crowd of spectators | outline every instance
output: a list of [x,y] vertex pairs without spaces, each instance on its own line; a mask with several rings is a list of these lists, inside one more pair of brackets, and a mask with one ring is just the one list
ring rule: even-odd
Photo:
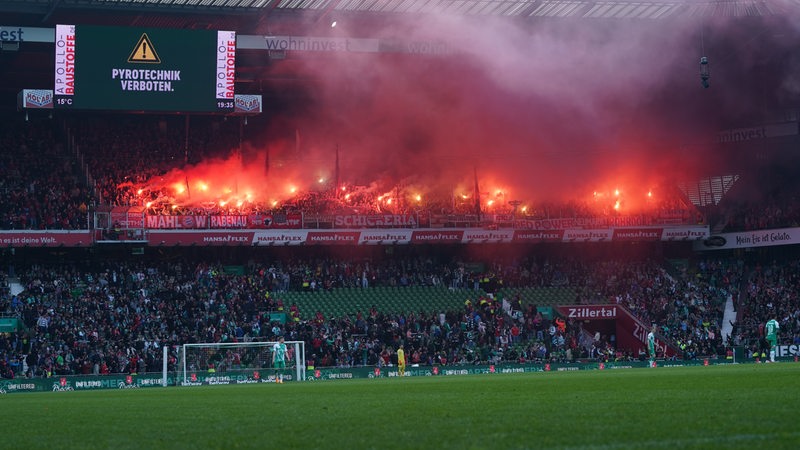
[[[404,342],[411,363],[440,364],[511,361],[638,358],[638,349],[618,349],[613,336],[590,336],[579,323],[549,321],[525,298],[495,298],[500,288],[561,286],[575,289],[575,304],[610,303],[623,305],[644,323],[658,323],[660,334],[686,356],[721,354],[728,344],[752,346],[761,336],[758,327],[773,315],[780,321],[785,338],[800,343],[800,311],[797,307],[798,262],[765,264],[749,269],[740,261],[704,259],[682,267],[647,258],[595,260],[574,255],[565,257],[530,256],[525,258],[460,262],[432,257],[370,259],[322,258],[248,264],[247,275],[226,274],[219,264],[105,262],[98,266],[60,265],[27,267],[17,271],[26,291],[13,297],[5,287],[0,293],[0,312],[22,319],[25,331],[0,335],[0,376],[24,372],[30,375],[153,371],[161,368],[161,347],[169,346],[175,364],[175,347],[182,343],[273,339],[280,335],[307,342],[313,366],[381,365],[391,361],[393,349]],[[137,188],[149,179],[205,157],[223,156],[233,148],[236,132],[223,124],[184,128],[174,119],[128,118],[121,122],[94,118],[71,124],[62,131],[49,122],[3,125],[0,134],[0,229],[87,229],[93,205],[138,205],[145,201]],[[417,311],[388,315],[381,311],[354,311],[346,317],[326,318],[282,304],[281,292],[297,290],[377,286],[438,286],[484,292],[467,305],[447,311]],[[346,185],[346,194],[329,190],[300,193],[278,209],[320,214],[349,208],[360,213],[424,211],[458,214],[474,213],[474,202],[431,196],[425,208],[405,191],[393,189],[394,204],[378,189]],[[731,230],[797,225],[796,197],[789,190],[756,208],[732,204],[725,215]],[[517,212],[522,218],[585,217],[614,214],[614,202],[573,201],[561,204],[545,203]],[[690,210],[677,196],[660,200],[655,211],[669,211],[666,216],[685,224],[694,220]],[[740,300],[733,336],[722,336],[722,313],[728,297]],[[165,209],[166,213],[231,213],[233,207],[216,204]],[[284,324],[270,323],[268,311],[289,310],[293,319]],[[276,205],[236,205],[236,213],[275,211]],[[505,200],[496,212],[511,213]],[[86,175],[75,161],[86,160]],[[76,145],[70,151],[60,141]],[[149,198],[161,198],[154,190]]]
[[[708,259],[678,270],[654,261],[587,261],[565,258],[546,259],[533,257],[515,262],[438,262],[431,258],[397,258],[353,262],[324,259],[248,263],[246,275],[227,273],[220,264],[197,262],[107,262],[90,267],[77,264],[27,267],[16,269],[25,291],[13,297],[6,292],[0,299],[0,311],[20,318],[25,326],[21,332],[0,335],[0,352],[4,366],[19,376],[44,376],[58,374],[142,373],[161,370],[163,345],[170,349],[170,368],[176,369],[180,343],[274,340],[278,337],[306,342],[308,365],[316,367],[344,367],[391,364],[395,349],[403,343],[411,364],[463,364],[536,361],[631,360],[643,357],[642,349],[617,348],[614,334],[594,336],[578,321],[545,317],[532,302],[520,296],[503,297],[484,294],[501,286],[570,286],[576,290],[575,304],[613,303],[625,306],[645,323],[657,323],[660,335],[688,358],[725,353],[725,338],[721,334],[722,308],[728,295],[736,295],[744,265],[734,262]],[[326,290],[339,286],[420,285],[455,285],[478,290],[468,295],[472,300],[447,311],[411,311],[401,314],[389,314],[374,308],[340,317],[324,317],[317,311],[300,311],[282,301],[283,290],[307,289],[310,279]],[[290,319],[283,323],[270,320],[270,312],[285,311]],[[748,329],[754,325],[745,319],[739,328]],[[446,275],[464,272],[464,277]]]
[[750,231],[768,229],[795,227],[800,226],[800,201],[795,197],[763,202],[759,201],[754,203],[746,202],[725,208],[726,221],[723,227],[723,231],[730,232]]
[[[277,202],[273,199],[238,202],[206,201],[199,205],[172,201],[174,195],[160,187],[148,186],[147,182],[173,170],[215,158],[228,158],[240,148],[241,136],[238,121],[206,117],[193,118],[189,123],[179,116],[131,116],[105,117],[88,115],[60,120],[9,121],[0,127],[0,229],[87,229],[92,221],[91,212],[98,206],[146,206],[149,214],[246,214],[300,212],[309,216],[342,213],[374,214],[378,213],[456,216],[479,222],[473,189],[463,193],[427,191],[422,197],[413,186],[400,181],[399,185],[353,185],[344,180],[336,187],[330,181]],[[705,223],[703,215],[673,187],[660,186],[655,195],[644,202],[625,201],[628,193],[600,192],[567,201],[523,202],[519,207],[513,207],[503,193],[481,193],[480,210],[482,214],[513,216],[517,219],[638,217],[642,224],[684,224]],[[742,177],[717,206],[705,211],[713,220],[712,227],[727,232],[790,227],[800,225],[799,186],[792,172],[775,167]],[[628,210],[627,203],[638,205],[635,211]]]
[[664,186],[653,199],[638,203],[634,211],[626,208],[625,194],[597,193],[568,201],[523,202],[519,207],[512,206],[503,192],[482,192],[477,207],[474,190],[455,194],[451,187],[418,189],[400,179],[397,183],[357,185],[343,179],[337,186],[330,180],[279,200],[255,198],[233,201],[221,198],[193,203],[175,199],[174,186],[162,186],[152,181],[167,173],[205,161],[223,160],[241,152],[241,137],[237,120],[224,121],[214,117],[199,117],[187,122],[180,116],[97,116],[87,115],[66,119],[10,123],[0,130],[2,190],[6,193],[0,207],[0,229],[86,229],[93,220],[90,216],[96,207],[131,206],[144,207],[149,215],[301,213],[311,216],[342,213],[373,214],[418,214],[422,216],[458,216],[461,223],[480,222],[480,214],[506,216],[505,222],[512,223],[512,217],[532,220],[550,218],[633,218],[638,224],[663,223],[697,223],[697,212],[674,190]]
[[757,353],[765,348],[764,324],[772,319],[778,320],[780,327],[779,336],[782,344],[800,345],[800,303],[798,295],[800,291],[800,259],[780,262],[776,261],[757,265],[750,271],[746,280],[746,289],[742,293],[733,334],[734,345],[746,346],[753,353]]
[[800,185],[793,170],[794,164],[789,164],[784,167],[777,165],[772,170],[756,172],[738,182],[737,189],[733,190],[723,199],[714,215],[720,217],[720,226],[724,232],[736,232],[800,226]]
[[695,267],[674,267],[674,273],[670,273],[665,266],[650,260],[639,263],[613,261],[596,264],[585,272],[588,277],[582,297],[591,301],[606,299],[625,306],[645,323],[657,324],[663,336],[691,355],[711,355],[721,353],[727,343],[727,336],[722,336],[722,321],[727,300],[737,298],[744,267],[739,261],[717,260],[700,260]]
[[86,229],[89,223],[88,213],[93,201],[85,182],[80,176],[75,157],[64,150],[63,146],[55,145],[54,132],[50,123],[31,122],[21,126],[15,122],[0,124],[0,195],[0,229],[20,230]]
[[237,134],[232,128],[233,122],[221,121],[206,117],[198,117],[188,124],[179,116],[118,116],[114,117],[85,117],[70,124],[70,130],[75,139],[79,152],[87,162],[89,172],[94,179],[99,204],[118,206],[139,206],[148,201],[153,200],[158,196],[142,196],[139,191],[147,181],[188,164],[194,164],[205,158],[225,158],[238,147]]

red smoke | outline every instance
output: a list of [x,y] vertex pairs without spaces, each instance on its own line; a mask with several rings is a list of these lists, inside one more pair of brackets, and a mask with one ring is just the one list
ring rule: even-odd
[[[677,181],[694,177],[725,158],[715,153],[714,136],[723,127],[748,126],[763,119],[752,114],[758,103],[797,94],[784,72],[758,57],[756,47],[781,55],[779,41],[769,30],[779,18],[713,24],[690,21],[546,21],[521,24],[511,21],[428,16],[410,25],[397,21],[362,34],[339,19],[335,37],[351,36],[446,44],[449,55],[379,54],[289,54],[289,60],[273,62],[274,73],[287,71],[304,80],[303,97],[292,97],[273,110],[269,99],[281,97],[279,92],[265,92],[267,113],[246,127],[246,144],[240,155],[225,161],[211,161],[152,180],[150,185],[173,186],[175,203],[259,201],[266,204],[292,202],[299,192],[333,190],[338,172],[342,198],[348,191],[370,192],[400,201],[408,208],[437,198],[436,203],[471,203],[477,174],[482,208],[489,208],[489,200],[507,210],[512,199],[525,205],[567,201],[616,203],[634,212],[663,199],[673,198]],[[705,51],[712,66],[711,89],[700,87],[697,61]],[[773,72],[759,79],[770,85],[754,88],[750,69],[759,63]],[[797,42],[797,30],[782,26],[783,32]],[[609,194],[618,189],[622,191],[621,202]],[[188,192],[177,191],[189,179]]]

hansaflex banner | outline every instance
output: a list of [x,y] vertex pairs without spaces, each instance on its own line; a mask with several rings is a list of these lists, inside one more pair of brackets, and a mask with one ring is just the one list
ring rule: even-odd
[[[149,229],[148,234],[149,245],[236,245],[271,246],[300,245],[392,245],[415,244],[475,244],[508,243],[577,242],[593,242],[690,240],[708,236],[707,230],[687,229],[676,231],[666,228],[646,228],[598,230],[492,230],[470,229],[362,229],[358,230],[274,229],[208,230],[192,229],[197,224],[180,224],[177,216],[161,216],[154,219],[162,222],[159,229]],[[246,223],[232,216],[220,220],[244,228]],[[168,228],[179,223],[182,229]]]
[[[620,230],[493,230],[448,228],[400,229],[296,229],[303,222],[299,216],[213,216],[201,218],[197,216],[148,216],[122,209],[110,212],[114,227],[128,229],[144,226],[141,230],[150,246],[210,246],[225,245],[248,246],[323,245],[342,245],[471,244],[537,243],[554,242],[570,243],[601,242],[657,241],[658,235],[661,241],[706,239],[700,242],[711,241],[707,230],[694,227]],[[89,246],[95,244],[95,235],[89,231],[44,230],[40,231],[0,231],[0,245],[13,247],[36,246]],[[788,232],[776,231],[766,233],[776,241],[786,243],[792,237]]]

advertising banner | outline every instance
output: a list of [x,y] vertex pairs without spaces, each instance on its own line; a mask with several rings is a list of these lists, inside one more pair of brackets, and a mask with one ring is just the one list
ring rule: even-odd
[[[650,325],[633,316],[627,309],[619,305],[580,305],[578,306],[556,306],[556,310],[563,316],[571,320],[585,321],[610,320],[614,321],[616,331],[617,347],[635,352],[641,349],[646,349],[647,335],[650,330]],[[676,355],[676,351],[662,340],[657,337],[656,342],[657,348],[669,357]],[[591,329],[591,325],[586,328]]]
[[121,228],[125,229],[134,228],[144,228],[145,220],[144,207],[138,206],[140,207],[114,207],[111,211],[111,224],[113,228]]
[[18,108],[23,109],[53,109],[53,99],[54,101],[53,91],[48,89],[23,89],[18,95]]
[[799,131],[798,122],[795,121],[791,122],[769,124],[745,128],[732,129],[720,131],[717,136],[718,143],[735,143],[768,138],[786,136],[797,135]]
[[565,229],[563,238],[565,242],[610,242],[613,237],[613,230],[610,229]]
[[649,228],[615,228],[613,231],[613,241],[657,241],[662,239],[663,228]]
[[440,229],[436,230],[414,230],[411,238],[411,242],[417,244],[446,244],[461,243],[464,235],[464,230],[453,230]]
[[337,215],[333,216],[333,227],[338,228],[415,228],[419,225],[419,220],[416,214],[382,214],[380,215]]
[[514,238],[514,230],[493,230],[471,229],[465,229],[462,242],[466,244],[473,243],[496,243],[511,242]]
[[710,236],[693,244],[693,248],[697,251],[710,250],[719,250],[762,247],[768,246],[791,245],[800,244],[800,228],[797,227],[793,228],[787,228],[751,231],[732,233],[723,233]]
[[559,229],[588,229],[601,228],[624,227],[636,227],[653,225],[653,218],[649,216],[635,215],[637,216],[592,217],[564,218],[538,219],[519,219],[514,222],[515,228],[520,229],[550,230]]
[[85,247],[93,244],[93,239],[90,231],[86,230],[73,231],[61,230],[39,231],[26,231],[0,231],[0,245],[11,247]]
[[260,230],[254,232],[253,245],[300,245],[305,243],[307,239],[308,230]]
[[[616,370],[648,367],[648,361],[581,361],[572,362],[539,362],[469,365],[406,366],[405,377],[440,377],[497,374],[557,372],[573,371]],[[138,375],[117,374],[94,376],[57,376],[49,378],[20,378],[0,380],[0,395],[30,392],[53,392],[64,393],[91,390],[154,388],[163,386],[163,375],[158,372]],[[181,374],[169,373],[166,380],[167,386],[203,386],[268,383],[275,383],[275,375],[270,369],[250,369],[223,372],[189,371],[185,380]],[[349,368],[310,368],[304,372],[304,379],[296,380],[296,374],[288,370],[282,375],[285,381],[303,381],[308,382],[342,380],[392,378],[400,376],[395,366],[365,366]],[[731,360],[710,358],[686,361],[671,359],[659,362],[659,367],[688,367],[725,365],[732,364]],[[751,359],[736,363],[754,363]],[[782,360],[793,360],[794,356],[790,356]]]
[[710,230],[708,226],[684,226],[682,227],[667,227],[663,228],[661,239],[663,241],[690,240],[699,240],[708,238],[710,235]]
[[146,228],[153,229],[227,229],[248,228],[250,223],[248,215],[147,215],[145,219]]
[[513,238],[514,242],[525,243],[554,242],[562,242],[564,238],[564,230],[515,230]]
[[308,231],[306,244],[317,245],[354,245],[359,243],[360,231]]
[[243,114],[252,114],[261,113],[263,109],[262,95],[254,95],[236,94],[234,98],[234,113]]
[[180,232],[170,231],[161,231],[151,230],[147,236],[148,245],[153,246],[184,246],[201,245],[208,246],[253,245],[254,239],[254,231],[184,231]]
[[395,230],[363,230],[360,234],[359,244],[407,244],[411,242],[412,230],[406,230],[399,229]]

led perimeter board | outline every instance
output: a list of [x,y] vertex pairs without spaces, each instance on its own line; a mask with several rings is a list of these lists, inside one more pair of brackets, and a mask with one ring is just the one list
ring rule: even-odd
[[55,41],[54,107],[61,109],[92,110],[202,112],[229,112],[234,110],[234,95],[236,34],[232,31],[160,29],[156,28],[130,28],[76,25],[56,25]]

